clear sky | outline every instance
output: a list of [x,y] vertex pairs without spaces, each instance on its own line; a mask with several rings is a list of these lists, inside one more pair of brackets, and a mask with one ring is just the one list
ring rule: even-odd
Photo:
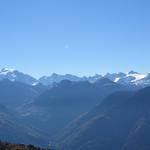
[[0,68],[5,67],[12,67],[36,77],[43,75],[48,75],[54,72],[61,74],[70,73],[82,76],[83,75],[103,74],[107,72],[114,72],[134,70],[141,72],[150,72],[150,0],[0,0]]

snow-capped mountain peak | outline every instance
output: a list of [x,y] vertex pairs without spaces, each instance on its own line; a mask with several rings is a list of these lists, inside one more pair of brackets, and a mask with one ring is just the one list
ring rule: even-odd
[[131,72],[124,73],[120,72],[121,73],[111,73],[113,74],[108,73],[103,77],[105,77],[113,81],[114,82],[125,85],[131,85],[140,86],[144,87],[150,85],[150,75],[148,74],[144,74],[133,71],[129,71]]
[[18,71],[12,68],[3,68],[0,70],[0,74],[5,74],[12,73],[16,71]]
[[23,73],[16,70],[17,69],[7,68],[2,68],[0,71],[0,80],[7,79],[8,79],[13,82],[16,81],[21,82],[32,85],[32,84],[36,82],[37,80],[29,75]]
[[39,84],[39,83],[47,86],[48,85],[53,85],[54,83],[58,83],[64,80],[69,80],[74,82],[87,81],[93,83],[104,77],[105,78],[107,78],[112,81],[120,84],[127,85],[141,86],[142,87],[150,86],[150,74],[144,74],[133,71],[132,71],[125,73],[121,72],[117,73],[108,73],[105,75],[104,76],[97,74],[96,75],[87,77],[88,76],[80,77],[70,74],[61,75],[54,73],[52,75],[48,76],[44,76],[42,77],[38,80],[31,76],[27,74],[25,74],[15,69],[11,68],[2,68],[0,71],[0,80],[7,79],[14,82],[15,81],[22,82],[31,85],[35,86],[35,85]]
[[127,75],[127,77],[133,77],[135,79],[130,82],[135,82],[139,80],[144,79],[147,75],[148,74],[143,74],[135,72],[129,72]]

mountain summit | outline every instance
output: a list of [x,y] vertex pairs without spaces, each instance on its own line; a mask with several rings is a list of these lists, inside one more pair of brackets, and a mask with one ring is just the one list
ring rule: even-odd
[[35,83],[36,81],[37,80],[33,77],[27,74],[25,74],[14,69],[10,68],[2,68],[0,71],[0,80],[7,79],[9,79],[11,81],[15,81],[25,83],[31,85]]

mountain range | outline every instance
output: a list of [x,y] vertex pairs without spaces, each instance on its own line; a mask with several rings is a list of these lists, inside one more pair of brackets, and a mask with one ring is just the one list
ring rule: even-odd
[[[48,140],[55,139],[54,136],[62,132],[66,125],[84,113],[90,111],[94,107],[100,103],[104,97],[114,92],[122,90],[127,90],[128,87],[118,84],[106,78],[101,78],[101,79],[93,83],[86,81],[75,82],[67,80],[64,80],[52,87],[51,88],[43,86],[42,84],[33,85],[29,85],[21,82],[13,81],[13,82],[7,79],[0,81],[0,104],[4,106],[12,117],[7,117],[8,115],[2,111],[3,117],[0,118],[0,130],[1,138],[5,141],[7,140],[11,142],[30,144],[39,144],[39,146],[44,146],[48,145]],[[24,133],[30,133],[31,137],[36,137],[34,138],[30,138]],[[8,123],[3,124],[4,120],[8,120]],[[18,136],[12,136],[16,132]],[[22,138],[17,138],[22,135]],[[26,125],[29,128],[25,128]],[[2,137],[7,137],[3,139]],[[6,128],[6,130],[3,129]]]
[[[125,87],[116,83],[115,83],[108,79],[103,78],[93,84],[90,83],[86,81],[76,82],[65,80],[58,84],[54,87],[44,92],[33,101],[34,102],[24,106],[19,113],[28,121],[37,126],[40,130],[44,132],[48,132],[50,137],[55,134],[61,131],[68,123],[72,121],[77,117],[83,114],[84,113],[89,111],[98,104],[101,103],[102,99],[106,96],[114,92],[127,89],[127,87]],[[37,122],[41,122],[39,123],[37,125]]]
[[37,79],[27,74],[21,72],[14,69],[7,68],[3,68],[0,72],[0,80],[4,79],[8,79],[11,81],[15,81],[22,82],[27,84],[32,85],[42,84],[46,86],[53,86],[53,84],[58,83],[59,83],[64,80],[67,80],[75,82],[84,81],[88,81],[92,83],[93,83],[100,79],[101,78],[107,78],[113,81],[114,82],[125,85],[140,87],[145,87],[150,85],[150,75],[149,73],[145,74],[143,74],[133,71],[131,71],[127,73],[119,72],[121,73],[107,73],[106,75],[102,75],[96,74],[95,76],[85,77],[87,76],[81,77],[79,77],[71,74],[61,75],[54,73],[52,75],[48,76],[44,76]]
[[5,69],[0,70],[0,140],[16,143],[33,144],[37,146],[47,147],[49,145],[55,149],[68,150],[114,150],[149,150],[150,148],[149,140],[150,136],[150,93],[149,74],[142,74],[132,71],[128,73],[121,73],[107,74],[103,76],[100,75],[96,75],[92,77],[82,77],[82,78],[72,75],[60,75],[54,74],[49,77],[43,77],[38,80],[28,75],[12,69]]

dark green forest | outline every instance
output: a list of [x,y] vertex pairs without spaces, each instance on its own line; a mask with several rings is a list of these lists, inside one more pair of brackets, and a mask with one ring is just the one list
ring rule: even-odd
[[48,149],[37,147],[33,146],[35,145],[30,145],[18,144],[14,144],[6,142],[1,142],[0,140],[0,150],[50,150],[52,149]]

